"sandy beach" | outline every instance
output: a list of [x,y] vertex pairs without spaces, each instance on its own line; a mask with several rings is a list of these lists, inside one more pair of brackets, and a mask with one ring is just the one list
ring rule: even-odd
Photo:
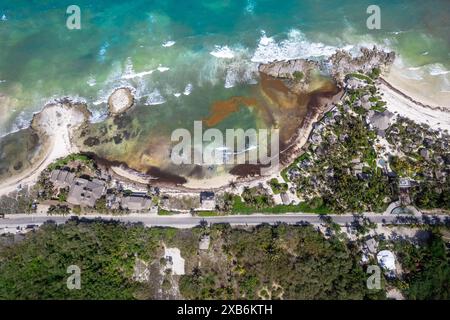
[[388,110],[400,116],[408,118],[417,123],[428,124],[433,129],[441,129],[450,131],[450,109],[439,105],[430,106],[421,100],[416,100],[418,97],[412,97],[407,95],[403,87],[397,87],[386,81],[381,80],[381,83],[377,85],[383,95],[382,97],[384,101],[386,101]]
[[15,176],[2,181],[0,185],[0,196],[10,193],[16,190],[19,185],[23,186],[27,185],[30,186],[36,183],[41,172],[47,168],[52,162],[59,158],[78,152],[77,148],[71,141],[72,131],[88,119],[88,112],[85,106],[81,105],[72,106],[65,104],[52,104],[46,106],[41,112],[35,115],[32,121],[31,127],[38,132],[43,142],[43,152],[38,161],[34,165]]
[[439,89],[442,84],[438,78],[433,76],[428,75],[427,77],[419,80],[408,78],[404,75],[404,72],[393,64],[388,75],[383,78],[394,87],[398,89],[406,95],[410,97],[414,100],[418,101],[433,108],[445,108],[450,110],[450,92]]
[[[38,133],[42,144],[42,150],[38,158],[33,165],[14,176],[3,181],[0,185],[0,196],[16,190],[20,186],[35,184],[41,172],[57,159],[79,151],[72,139],[73,130],[89,119],[90,114],[85,104],[73,104],[64,100],[47,106],[33,117],[31,128]],[[445,92],[441,94],[429,94],[425,87],[434,84],[415,81],[402,76],[394,66],[389,74],[380,78],[377,85],[382,94],[382,98],[386,101],[388,110],[396,114],[410,119],[418,123],[427,124],[434,129],[450,130],[450,94]],[[212,175],[204,179],[187,178],[187,182],[182,185],[173,185],[173,189],[186,190],[226,190],[232,181],[238,186],[266,181],[272,177],[277,177],[282,168],[289,164],[302,153],[302,149],[306,145],[314,124],[330,109],[343,98],[344,93],[341,89],[335,92],[316,96],[310,101],[306,112],[300,122],[294,122],[296,131],[290,135],[290,141],[283,145],[279,155],[280,165],[277,171],[268,173],[262,176],[238,176],[224,172],[218,175]],[[142,174],[124,167],[113,166],[110,171],[120,179],[142,185],[147,185],[151,183],[159,184],[159,181],[150,175]],[[132,106],[132,98],[127,90],[123,88],[117,90],[115,100],[110,98],[117,104],[111,113],[116,113]],[[273,102],[280,103],[284,101],[277,96]],[[222,105],[219,111],[223,111]]]

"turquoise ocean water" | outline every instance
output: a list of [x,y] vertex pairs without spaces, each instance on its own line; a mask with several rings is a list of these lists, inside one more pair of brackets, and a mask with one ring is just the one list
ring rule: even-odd
[[[396,51],[399,55],[396,63],[406,78],[427,81],[431,79],[437,84],[433,91],[450,92],[450,0],[282,0],[215,0],[159,1],[139,0],[129,1],[105,0],[88,1],[0,0],[0,136],[26,128],[34,113],[54,99],[65,96],[86,102],[92,112],[91,134],[97,135],[113,125],[112,120],[107,120],[107,98],[115,88],[122,86],[132,87],[139,103],[124,119],[126,130],[120,134],[134,136],[132,143],[125,145],[108,142],[96,148],[95,153],[111,160],[130,161],[130,155],[136,155],[135,167],[139,168],[149,154],[151,164],[155,155],[155,145],[165,143],[174,128],[193,128],[193,121],[208,118],[213,103],[239,96],[258,98],[255,85],[259,80],[257,69],[259,63],[282,59],[303,58],[319,59],[331,55],[338,48],[344,48],[356,54],[361,46],[376,45]],[[25,140],[33,148],[34,140],[24,133],[0,139],[0,167],[8,168],[21,149],[13,140]],[[262,127],[257,118],[246,107],[218,124],[219,129]],[[75,4],[81,9],[81,30],[70,30],[66,27],[67,7]],[[368,30],[366,25],[368,5],[378,5],[381,10],[381,30]]]
[[[172,119],[172,123],[181,126],[184,120],[205,117],[213,101],[247,93],[250,86],[258,81],[257,63],[278,59],[299,58],[318,58],[332,54],[336,48],[345,48],[357,52],[358,46],[375,44],[395,50],[400,54],[400,63],[410,74],[419,69],[439,78],[441,85],[435,90],[450,90],[449,78],[450,62],[450,2],[446,0],[421,1],[417,0],[335,0],[219,0],[155,1],[143,0],[125,1],[107,0],[45,1],[22,0],[10,1],[0,0],[0,135],[26,127],[34,112],[39,111],[45,103],[61,96],[67,96],[86,101],[93,114],[93,121],[100,121],[106,117],[106,98],[117,86],[131,86],[140,100],[142,108],[159,108],[157,112],[147,116],[150,123]],[[81,30],[68,30],[66,26],[66,8],[73,3],[81,8]],[[381,30],[366,29],[367,8],[371,3],[381,7]]]

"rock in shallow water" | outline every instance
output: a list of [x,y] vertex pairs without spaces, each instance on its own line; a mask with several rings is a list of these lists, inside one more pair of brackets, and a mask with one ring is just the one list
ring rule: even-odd
[[108,103],[110,114],[115,115],[120,114],[124,112],[132,106],[134,102],[134,97],[130,89],[126,88],[117,88],[111,95],[108,100]]

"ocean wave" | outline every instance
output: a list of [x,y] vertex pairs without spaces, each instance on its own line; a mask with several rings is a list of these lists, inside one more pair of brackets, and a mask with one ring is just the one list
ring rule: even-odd
[[286,39],[278,42],[272,37],[268,37],[264,31],[261,32],[262,34],[257,47],[251,61],[259,63],[266,63],[278,60],[289,60],[294,59],[319,57],[332,55],[339,48],[332,46],[326,45],[322,43],[309,41],[301,31],[294,29],[292,29],[288,34]]
[[170,68],[166,67],[164,67],[160,65],[157,69],[158,71],[162,73],[170,70]]
[[214,86],[220,84],[220,82],[224,81],[224,88],[230,88],[234,87],[238,84],[253,84],[257,82],[258,76],[258,64],[251,61],[251,58],[253,53],[251,49],[244,47],[240,44],[236,44],[231,47],[219,47],[216,54],[222,57],[218,59],[213,58],[209,59],[205,59],[205,63],[201,66],[199,80],[200,85],[208,83]]
[[190,83],[188,84],[187,84],[183,92],[184,95],[187,96],[191,94],[193,89],[193,85]]
[[174,41],[167,41],[163,43],[162,46],[163,47],[168,48],[166,47],[171,47],[177,43]]
[[231,88],[239,84],[256,84],[258,77],[258,64],[250,60],[249,53],[244,50],[239,53],[235,59],[226,66],[225,88]]
[[96,85],[96,81],[95,77],[91,75],[87,81],[86,82],[90,87],[91,85],[91,87]]
[[22,111],[21,111],[16,118],[13,124],[12,125],[11,131],[12,133],[15,132],[28,128],[31,124],[32,116],[30,117],[26,112]]
[[[10,130],[1,131],[0,138],[4,137],[30,127],[32,119],[35,115],[43,110],[46,106],[51,105],[59,104],[68,102],[74,104],[80,103],[87,104],[87,100],[84,98],[77,95],[71,96],[59,96],[55,95],[49,98],[41,98],[39,102],[30,109],[20,111],[17,115],[12,118]],[[10,110],[14,112],[17,110],[16,109]]]
[[151,75],[156,70],[148,70],[150,71],[145,71],[137,73],[126,74],[122,76],[122,79],[128,79],[126,80],[137,78],[141,78],[148,75]]
[[43,105],[45,106],[44,107],[48,105],[59,104],[65,103],[67,102],[73,104],[87,104],[88,102],[85,98],[77,95],[69,96],[56,96],[56,95],[52,97],[46,100],[46,101]]
[[106,100],[104,99],[98,99],[92,102],[92,104],[96,106],[103,104],[106,104],[107,102],[107,98]]
[[441,77],[445,79],[446,75],[450,74],[450,70],[447,70],[443,64],[439,63],[428,64],[419,66],[410,66],[408,67],[406,63],[399,57],[395,63],[396,67],[403,70],[402,76],[409,79],[417,80],[421,80],[425,78],[430,76],[435,77]]
[[224,59],[230,59],[234,58],[234,54],[232,50],[227,46],[220,46],[216,45],[215,48],[215,50],[209,53],[217,58]]
[[3,14],[0,19],[2,21],[7,21],[8,20],[6,14]]
[[167,100],[163,97],[158,89],[154,89],[154,91],[147,96],[146,105],[157,105],[164,104],[166,101]]
[[170,68],[160,65],[155,69],[153,69],[136,73],[134,70],[134,67],[132,61],[130,57],[128,57],[125,66],[124,71],[121,77],[121,79],[130,80],[130,79],[141,78],[152,74],[156,71],[160,71],[158,72],[162,73],[167,71],[171,69]]
[[444,78],[441,84],[440,88],[440,92],[445,93],[450,93],[450,77],[444,77]]
[[105,57],[107,52],[107,50],[109,47],[110,46],[108,42],[105,42],[100,48],[97,56],[97,60],[101,62],[103,62],[105,61]]
[[445,69],[445,68],[442,64],[438,63],[433,64],[427,65],[428,72],[433,76],[435,76],[444,75],[450,73],[450,71]]
[[134,70],[134,68],[131,57],[128,57],[125,63],[123,74],[122,73],[121,79],[125,79],[127,80],[136,78],[140,78],[149,75],[151,75],[155,70],[144,71],[137,73]]
[[107,110],[103,109],[90,109],[91,115],[89,119],[90,122],[93,123],[99,123],[106,120],[108,118],[109,114]]

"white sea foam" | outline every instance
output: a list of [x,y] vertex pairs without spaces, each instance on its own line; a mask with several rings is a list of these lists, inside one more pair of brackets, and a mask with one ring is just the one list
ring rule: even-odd
[[147,96],[146,106],[147,105],[158,105],[162,104],[166,102],[165,98],[162,96],[158,89],[156,89],[151,93]]
[[78,95],[68,96],[59,96],[55,95],[48,99],[47,99],[45,103],[43,103],[44,106],[49,105],[55,104],[59,104],[63,101],[68,101],[73,104],[87,104],[87,100],[85,98]]
[[173,95],[178,98],[178,96],[179,98],[182,94],[178,92],[176,93],[173,94]]
[[232,48],[228,48],[233,54],[233,58],[227,59],[223,58],[219,59],[212,58],[203,60],[205,60],[201,67],[198,81],[200,85],[209,84],[214,86],[218,85],[223,81],[225,82],[224,87],[227,88],[231,88],[239,84],[252,84],[257,82],[258,76],[257,63],[251,61],[252,51],[248,48],[243,47],[241,44],[235,44]]
[[163,47],[167,47],[165,48],[170,47],[171,47],[177,43],[174,41],[167,41],[163,43],[162,46]]
[[150,71],[145,71],[137,73],[127,74],[123,75],[122,78],[123,79],[128,79],[141,78],[148,75],[150,75],[156,70],[148,70]]
[[450,73],[450,71],[445,69],[445,68],[442,64],[438,63],[433,64],[427,65],[428,70],[431,75],[433,76],[444,75]]
[[337,49],[337,47],[331,46],[318,42],[312,42],[306,39],[305,35],[299,30],[292,29],[288,34],[286,39],[278,42],[273,37],[267,37],[264,31],[263,31],[257,48],[251,60],[258,63],[265,63],[277,60],[286,60],[302,58],[307,58],[329,56],[333,54]]
[[162,73],[170,70],[170,68],[166,67],[164,67],[160,65],[157,69],[158,71]]
[[101,47],[98,53],[98,58],[97,56],[98,61],[103,62],[105,61],[105,57],[107,50],[109,47],[109,43],[107,42],[105,42]]
[[234,54],[232,50],[227,46],[217,46],[216,44],[215,49],[215,50],[209,53],[217,58],[224,59],[230,59],[234,58]]
[[423,82],[426,87],[430,82],[434,83],[433,88],[429,93],[431,96],[439,92],[444,93],[448,93],[450,90],[450,71],[446,69],[444,65],[439,63],[436,63],[419,66],[410,66],[399,56],[394,63],[394,67],[397,69],[396,73],[401,77],[410,80]]
[[95,77],[91,75],[87,81],[86,82],[90,87],[91,85],[91,87],[96,85],[96,81]]
[[448,76],[444,77],[443,76],[443,80],[440,87],[440,92],[447,93],[449,93],[450,91],[450,77]]
[[187,84],[184,90],[183,94],[187,96],[190,95],[193,89],[193,85],[190,83],[188,84]]
[[101,99],[96,100],[91,103],[96,106],[103,104],[106,104],[107,102],[107,100],[101,98]]
[[121,79],[128,80],[132,79],[141,78],[152,74],[156,71],[158,71],[162,73],[167,71],[171,69],[170,68],[160,65],[158,68],[150,70],[140,72],[136,73],[134,70],[134,67],[132,61],[130,57],[128,57],[125,66],[123,74],[122,73]]
[[450,71],[445,69],[445,68],[442,64],[438,63],[431,64],[419,66],[407,67],[403,60],[399,57],[394,64],[403,71],[401,75],[406,78],[416,80],[421,80],[428,76],[438,77],[442,77],[450,73]]
[[1,21],[7,21],[8,20],[6,14],[3,14],[1,18]]
[[15,120],[12,127],[12,132],[16,132],[18,131],[29,127],[31,123],[32,115],[30,118],[29,114],[23,111],[21,111]]
[[239,51],[239,55],[229,63],[226,67],[225,88],[231,88],[239,84],[253,84],[257,83],[258,73],[258,64],[251,61],[249,53],[245,50],[241,50],[243,51]]
[[401,75],[401,77],[412,80],[414,80],[418,81],[423,80],[423,73],[422,69],[417,70],[403,69],[403,71]]
[[105,110],[107,109],[90,109],[91,113],[89,120],[92,123],[98,123],[103,121],[107,119],[109,115],[109,113]]

